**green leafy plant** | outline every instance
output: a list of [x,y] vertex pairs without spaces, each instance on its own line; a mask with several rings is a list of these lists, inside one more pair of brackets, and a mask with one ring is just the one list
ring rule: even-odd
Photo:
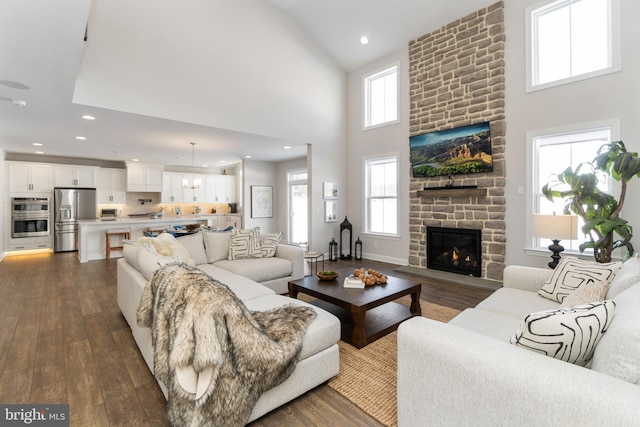
[[[640,160],[637,153],[628,152],[622,141],[613,141],[600,147],[596,156],[592,162],[580,164],[574,171],[570,166],[542,188],[543,193],[550,202],[556,197],[565,200],[564,213],[573,213],[581,217],[585,224],[581,229],[588,239],[578,247],[582,253],[587,248],[593,248],[595,259],[599,262],[611,262],[613,249],[626,247],[629,256],[633,254],[634,249],[630,241],[632,236],[632,226],[619,215],[625,200],[628,182],[635,176],[640,177]],[[620,194],[617,200],[613,195],[602,192],[597,185],[606,174],[621,183]]]

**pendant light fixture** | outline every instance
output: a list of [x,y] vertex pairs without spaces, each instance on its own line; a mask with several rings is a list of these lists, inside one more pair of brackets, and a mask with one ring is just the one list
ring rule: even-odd
[[195,170],[194,172],[195,166],[195,142],[189,142],[192,146],[192,168],[191,181],[190,183],[188,178],[184,178],[182,181],[184,188],[189,188],[193,190],[199,188],[201,184],[201,180],[195,178]]

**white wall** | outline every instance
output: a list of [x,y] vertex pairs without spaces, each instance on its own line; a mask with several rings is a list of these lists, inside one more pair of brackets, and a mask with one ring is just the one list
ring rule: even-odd
[[[539,0],[512,0],[505,2],[506,54],[506,96],[507,146],[506,152],[507,242],[506,263],[545,267],[549,260],[549,253],[542,253],[538,256],[527,254],[524,249],[530,245],[530,229],[522,225],[530,221],[531,214],[526,208],[528,198],[532,198],[531,181],[527,175],[526,132],[554,128],[609,119],[620,119],[621,137],[630,151],[640,151],[640,84],[637,79],[640,72],[640,27],[637,23],[637,18],[640,14],[640,2],[633,0],[621,0],[622,71],[604,76],[525,94],[525,38],[524,31],[525,7],[535,3]],[[632,241],[636,249],[640,248],[640,178],[630,182],[622,215],[635,227],[635,236]],[[518,194],[518,187],[524,188],[524,194]]]
[[310,223],[309,250],[328,253],[329,243],[332,237],[339,238],[339,223],[324,223],[324,213],[323,182],[337,183],[341,192],[338,202],[337,216],[341,223],[346,213],[346,203],[349,196],[348,191],[344,191],[346,179],[346,171],[349,166],[347,155],[346,137],[340,140],[333,141],[329,144],[308,146],[308,160],[310,207]]
[[[349,117],[346,185],[341,186],[340,204],[346,204],[346,214],[353,225],[353,241],[359,235],[363,243],[363,255],[367,258],[404,265],[408,264],[409,248],[409,181],[410,175],[409,152],[409,92],[408,69],[408,46],[381,59],[349,73],[348,78],[348,117]],[[399,238],[388,238],[364,234],[364,181],[363,158],[385,154],[399,154],[399,195],[398,230]],[[368,130],[362,131],[363,103],[363,90],[362,77],[393,64],[399,62],[399,87],[400,91],[399,104],[399,123]],[[344,220],[344,216],[339,216],[339,223]],[[340,237],[336,230],[336,241]]]
[[[277,205],[279,192],[283,190],[277,187],[277,170],[276,163],[259,161],[243,160],[243,198],[244,200],[243,205],[244,227],[249,228],[260,227],[261,233],[267,233],[279,231],[277,228],[277,214],[278,210]],[[273,187],[273,217],[269,218],[251,218],[251,185],[269,186]]]
[[278,197],[275,204],[276,214],[277,231],[284,231],[282,242],[290,242],[288,230],[289,207],[288,204],[288,171],[303,169],[307,169],[307,157],[303,158],[295,159],[288,161],[278,162],[276,165],[277,182],[276,186],[278,189]]
[[336,126],[342,119],[342,88],[344,72],[283,10],[266,1],[191,0],[189,6],[170,0],[93,0],[89,20],[90,37],[85,46],[73,97],[73,102],[121,111],[308,143],[315,143],[342,137],[342,130]]

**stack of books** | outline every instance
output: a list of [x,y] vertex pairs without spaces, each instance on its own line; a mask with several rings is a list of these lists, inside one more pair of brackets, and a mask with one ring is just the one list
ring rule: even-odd
[[356,277],[351,276],[344,278],[343,287],[346,288],[364,288],[365,286],[364,282],[360,279]]

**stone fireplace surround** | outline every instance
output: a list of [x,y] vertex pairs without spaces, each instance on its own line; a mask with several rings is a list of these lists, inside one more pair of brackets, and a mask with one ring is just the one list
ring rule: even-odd
[[482,278],[501,282],[505,253],[505,169],[504,164],[505,142],[504,24],[503,1],[479,10],[409,43],[410,113],[410,136],[482,122],[490,122],[494,172],[454,176],[453,188],[446,188],[448,177],[410,178],[410,243],[409,266],[426,268],[426,247],[425,234],[427,226],[476,229],[482,230]]

